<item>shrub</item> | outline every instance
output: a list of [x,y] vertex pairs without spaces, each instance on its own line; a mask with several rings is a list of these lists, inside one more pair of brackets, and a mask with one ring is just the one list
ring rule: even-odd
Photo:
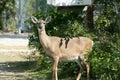
[[[110,19],[107,18],[101,14],[97,20],[95,22],[95,28],[92,30],[88,28],[83,24],[83,20],[80,15],[83,13],[73,11],[67,12],[57,12],[56,8],[52,10],[47,12],[42,14],[43,13],[39,13],[34,16],[37,16],[39,18],[43,18],[50,15],[51,17],[52,15],[52,21],[48,24],[46,26],[46,31],[48,35],[56,36],[69,38],[70,37],[85,36],[90,38],[93,39],[94,43],[93,51],[91,52],[89,56],[88,61],[91,65],[91,70],[90,72],[91,78],[95,79],[106,80],[116,80],[120,79],[119,75],[120,75],[120,37],[119,32],[114,30],[115,31],[112,31],[110,30],[112,25]],[[33,33],[29,38],[30,42],[30,46],[35,47],[40,51],[41,55],[43,55],[40,61],[39,62],[40,67],[49,68],[51,62],[49,62],[48,58],[45,57],[44,55],[45,55],[40,43],[39,42],[38,34],[37,29],[34,24],[31,23],[32,27]],[[63,72],[69,73],[65,75],[69,75],[73,77],[76,75],[79,70],[79,68],[76,64],[71,62],[72,63],[63,63],[59,64],[62,72],[65,71]],[[86,75],[84,74],[83,74],[84,76]],[[68,68],[69,65],[69,70]],[[112,28],[114,28],[113,26]],[[47,15],[44,15],[45,14]]]

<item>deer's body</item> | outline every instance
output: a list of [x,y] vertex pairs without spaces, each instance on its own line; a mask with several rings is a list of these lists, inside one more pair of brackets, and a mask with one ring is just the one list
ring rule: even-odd
[[81,76],[83,66],[83,62],[86,66],[87,70],[87,79],[89,79],[89,65],[85,62],[86,56],[86,55],[90,54],[88,52],[92,49],[93,43],[94,42],[90,39],[85,37],[81,37],[67,38],[62,38],[58,37],[50,36],[47,35],[45,29],[45,24],[43,24],[44,22],[43,20],[39,21],[37,21],[37,19],[33,17],[33,20],[37,22],[40,22],[39,26],[40,25],[39,27],[38,25],[38,30],[39,34],[40,42],[42,45],[47,54],[51,59],[52,57],[53,63],[53,80],[58,80],[57,73],[57,67],[59,60],[68,61],[76,61],[79,65],[81,69],[76,79],[77,80],[79,80]]
[[48,56],[52,58],[54,58],[54,56],[58,56],[59,58],[59,59],[63,60],[67,59],[65,60],[70,60],[80,56],[81,58],[83,54],[87,54],[88,53],[87,51],[92,48],[92,44],[93,44],[91,40],[89,38],[83,37],[70,38],[68,39],[51,36],[47,36],[45,32],[43,37],[43,33],[41,34],[40,32],[39,35],[40,41]]

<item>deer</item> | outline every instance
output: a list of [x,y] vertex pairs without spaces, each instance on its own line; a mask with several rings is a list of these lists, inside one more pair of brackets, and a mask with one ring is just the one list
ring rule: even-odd
[[82,72],[83,72],[83,69],[86,65],[87,76],[87,80],[89,80],[90,64],[85,60],[88,58],[88,54],[92,51],[93,41],[90,39],[86,37],[75,37],[67,39],[65,38],[54,36],[48,36],[45,29],[46,24],[50,22],[51,20],[51,16],[50,16],[43,20],[44,19],[38,19],[34,16],[31,16],[31,19],[34,24],[38,24],[35,26],[37,26],[39,38],[41,44],[45,51],[47,55],[47,56],[51,58],[53,63],[52,68],[52,80],[58,80],[57,69],[58,71],[58,65],[59,61],[74,61],[79,65],[80,69],[80,70],[76,78],[76,80],[80,80]]

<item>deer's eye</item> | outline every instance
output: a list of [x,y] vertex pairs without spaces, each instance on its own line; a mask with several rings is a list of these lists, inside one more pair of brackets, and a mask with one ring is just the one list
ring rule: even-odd
[[44,24],[45,24],[45,22],[41,22]]

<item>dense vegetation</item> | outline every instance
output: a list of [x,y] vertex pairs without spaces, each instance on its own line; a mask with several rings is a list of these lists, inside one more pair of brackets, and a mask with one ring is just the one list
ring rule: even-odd
[[[99,1],[95,3],[99,3],[103,4],[102,7],[103,8],[97,11],[99,12],[94,19],[94,29],[91,29],[87,27],[85,21],[84,17],[83,17],[85,13],[81,12],[75,11],[71,11],[61,12],[56,10],[58,9],[54,8],[54,7],[47,11],[43,13],[44,12],[39,12],[36,14],[34,15],[36,16],[43,19],[48,16],[52,16],[52,21],[46,25],[46,31],[48,35],[63,37],[70,38],[70,37],[85,36],[90,38],[94,41],[94,45],[93,50],[90,54],[88,60],[88,61],[91,65],[90,75],[92,79],[107,80],[119,80],[120,78],[120,36],[120,28],[119,23],[120,19],[119,10],[118,13],[117,13],[117,9],[114,7],[115,5],[108,1],[111,4],[107,4],[107,2],[103,1]],[[41,56],[39,60],[38,59],[37,70],[43,69],[45,69],[49,70],[51,66],[51,62],[49,58],[47,57],[46,56],[42,47],[40,43],[39,42],[38,34],[36,26],[31,22],[33,35],[30,35],[29,41],[30,39],[30,46],[37,49],[39,51],[40,51]],[[59,74],[61,72],[63,73],[59,76],[62,76],[63,79],[66,76],[70,76],[75,77],[77,73],[78,70],[79,72],[79,66],[78,68],[77,64],[71,62],[69,63],[62,63],[62,61],[59,65],[60,70]],[[84,71],[83,75],[86,76]],[[69,65],[69,69],[68,67]],[[64,74],[63,72],[64,70]]]
[[[15,18],[15,14],[16,12],[15,12],[15,1],[14,0],[0,0],[0,30],[5,30],[7,26],[7,24],[6,23],[9,18],[9,19],[14,21],[13,19]],[[13,24],[11,25],[12,26]],[[11,18],[12,17],[12,18]],[[10,19],[11,18],[11,19]],[[10,22],[10,21],[9,22]],[[4,24],[5,24],[5,25]]]

